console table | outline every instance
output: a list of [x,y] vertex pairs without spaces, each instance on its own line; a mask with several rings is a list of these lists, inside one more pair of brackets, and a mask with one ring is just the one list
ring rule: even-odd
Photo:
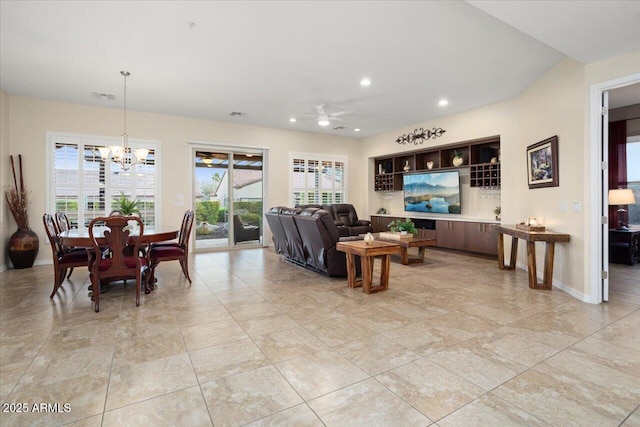
[[[360,281],[356,278],[355,255],[360,256],[361,262],[362,275],[361,284],[363,288],[363,292],[367,294],[387,290],[388,286],[390,267],[390,255],[396,253],[400,252],[400,245],[395,243],[385,242],[377,240],[369,244],[362,240],[356,241],[345,241],[337,243],[336,249],[346,253],[348,283],[350,288],[358,287]],[[376,286],[372,286],[373,265],[376,256],[381,256],[382,260],[380,280],[380,284]]]
[[[514,226],[504,225],[496,225],[495,229],[498,233],[498,265],[500,270],[513,270],[516,264],[518,245],[518,239],[524,239],[527,243],[527,255],[528,265],[529,287],[532,289],[539,289],[552,290],[552,285],[555,242],[569,242],[570,238],[569,234],[563,234],[550,231],[530,231],[519,229]],[[536,271],[535,241],[545,242],[546,246],[543,282],[538,282]],[[512,239],[510,262],[507,267],[504,262],[504,234],[510,235]]]

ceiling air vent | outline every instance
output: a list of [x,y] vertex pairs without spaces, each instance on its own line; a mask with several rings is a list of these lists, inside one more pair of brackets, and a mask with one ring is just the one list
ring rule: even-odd
[[96,97],[100,98],[104,100],[111,100],[115,99],[115,96],[112,94],[103,93],[99,92],[91,92],[92,95]]
[[243,117],[247,115],[247,113],[241,112],[235,112],[235,111],[230,113],[230,116],[235,117]]
[[334,130],[343,130],[346,128],[343,126],[337,126],[339,127],[335,127]]

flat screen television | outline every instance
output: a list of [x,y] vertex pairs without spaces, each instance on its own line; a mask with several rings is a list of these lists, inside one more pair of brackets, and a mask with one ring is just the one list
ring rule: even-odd
[[403,174],[403,186],[405,211],[412,212],[436,213],[449,214],[461,214],[461,201],[460,176],[458,170],[450,170],[408,174]]

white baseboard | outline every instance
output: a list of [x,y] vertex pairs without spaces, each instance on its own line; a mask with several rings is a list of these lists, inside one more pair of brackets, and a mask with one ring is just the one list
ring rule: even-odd
[[[552,286],[560,290],[581,301],[587,303],[593,303],[590,297],[586,296],[581,292],[580,292],[558,280],[554,279],[552,281]],[[524,271],[528,271],[528,266],[521,262],[517,262],[516,265],[517,268]],[[543,273],[537,270],[536,273],[538,280],[543,280]]]

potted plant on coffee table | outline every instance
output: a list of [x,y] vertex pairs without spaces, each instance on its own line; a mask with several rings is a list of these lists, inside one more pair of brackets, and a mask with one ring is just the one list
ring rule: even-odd
[[417,230],[414,223],[407,217],[404,221],[400,219],[389,222],[389,227],[390,231],[394,232],[398,232],[401,234],[416,234]]

